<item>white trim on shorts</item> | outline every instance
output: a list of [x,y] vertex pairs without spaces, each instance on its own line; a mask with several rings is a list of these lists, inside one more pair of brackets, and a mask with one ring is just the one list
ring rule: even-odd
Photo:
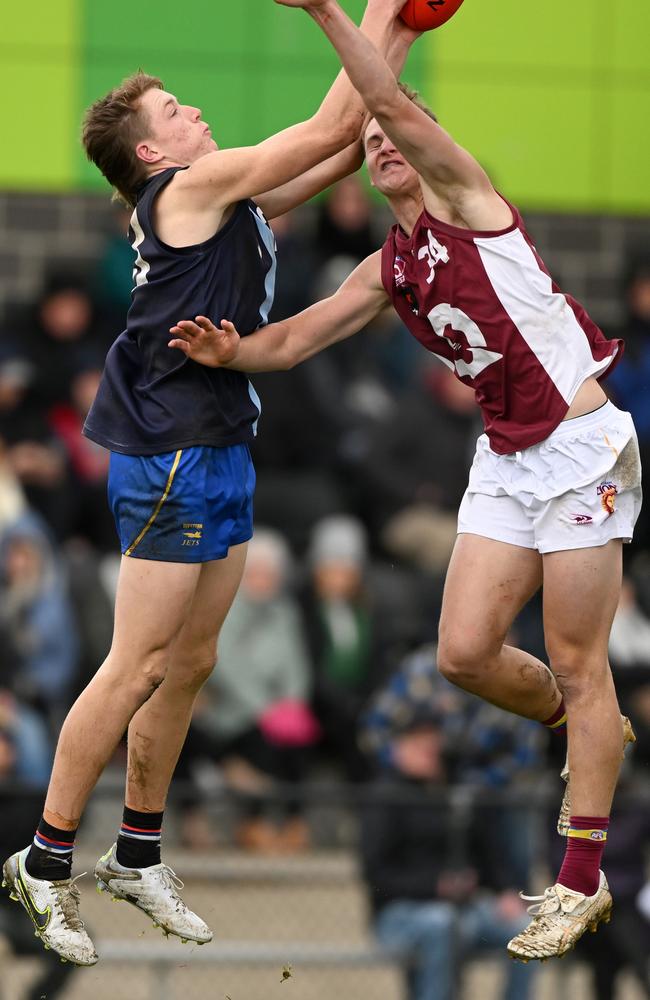
[[474,534],[545,553],[601,546],[614,539],[631,540],[641,505],[641,470],[637,438],[630,414],[619,410],[609,401],[595,411],[563,422],[540,444],[513,454],[499,455],[492,451],[486,434],[479,438],[468,487],[459,508],[458,533]]

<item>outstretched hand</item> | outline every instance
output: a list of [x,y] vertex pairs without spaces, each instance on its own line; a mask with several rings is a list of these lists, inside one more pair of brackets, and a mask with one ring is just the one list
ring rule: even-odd
[[183,320],[169,330],[175,337],[167,343],[169,347],[181,350],[186,356],[199,363],[209,367],[221,367],[233,361],[237,357],[240,341],[240,336],[234,325],[230,321],[222,320],[220,327],[215,326],[210,319],[204,316],[196,316],[195,321]]

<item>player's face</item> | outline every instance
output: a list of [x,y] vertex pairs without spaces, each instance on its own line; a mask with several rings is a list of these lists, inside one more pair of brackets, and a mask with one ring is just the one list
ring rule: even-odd
[[368,125],[364,138],[364,145],[368,172],[372,185],[381,193],[388,197],[392,195],[402,194],[419,185],[419,179],[416,171],[399,152],[374,118]]
[[141,99],[141,106],[149,121],[149,136],[143,146],[166,159],[183,165],[192,163],[202,156],[218,148],[208,126],[201,118],[201,110],[191,106],[180,104],[174,96],[162,90],[152,88],[146,92]]

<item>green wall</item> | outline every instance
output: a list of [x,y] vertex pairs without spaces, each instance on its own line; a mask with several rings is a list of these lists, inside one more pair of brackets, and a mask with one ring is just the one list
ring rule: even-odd
[[77,160],[78,102],[80,71],[80,45],[79,0],[32,0],[31,4],[12,4],[2,10],[0,41],[0,92],[3,96],[3,125],[0,158],[0,187],[59,189],[69,187],[73,179]]
[[[450,131],[480,159],[507,194],[527,208],[650,212],[649,164],[650,72],[646,41],[650,36],[650,4],[645,0],[610,0],[606,7],[591,0],[571,0],[570,4],[545,8],[518,0],[467,0],[455,18],[443,28],[422,38],[412,54],[404,77],[421,89]],[[14,4],[4,12],[0,56],[0,85],[5,96],[5,140],[0,158],[0,187],[47,190],[101,188],[103,181],[84,159],[78,143],[79,122],[85,106],[139,66],[160,77],[182,100],[200,105],[220,145],[250,144],[314,112],[338,68],[335,55],[313,22],[302,12],[276,6],[269,0],[194,0],[183,5],[171,0],[136,6],[123,0],[31,0],[30,6]],[[364,0],[343,0],[348,13],[359,20]]]
[[590,0],[572,0],[563,4],[535,4],[517,0],[499,0],[498,4],[477,0],[467,0],[452,23],[439,31],[430,87],[440,115],[456,138],[477,156],[507,193],[528,208],[644,212],[650,211],[650,135],[648,127],[650,120],[650,4],[645,0],[608,0],[607,5]]

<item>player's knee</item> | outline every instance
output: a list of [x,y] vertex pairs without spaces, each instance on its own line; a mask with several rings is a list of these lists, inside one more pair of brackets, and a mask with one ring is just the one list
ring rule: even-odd
[[557,651],[548,657],[559,688],[566,702],[569,703],[592,697],[600,685],[609,683],[609,668],[606,656],[602,657],[594,657],[587,654],[582,650],[566,649]]
[[588,671],[573,668],[568,664],[559,664],[553,668],[558,686],[566,703],[568,704],[590,698],[594,692],[593,678]]
[[143,660],[137,673],[136,681],[146,701],[152,695],[163,682],[166,676],[170,661],[169,650],[159,650],[149,654]]
[[437,661],[438,670],[450,682],[462,688],[471,687],[481,672],[481,667],[485,660],[478,649],[471,644],[457,640],[449,641],[441,640],[438,648]]
[[176,651],[176,664],[178,668],[177,673],[182,687],[186,690],[198,692],[210,676],[214,669],[217,657],[216,646],[216,638],[212,638],[184,647]]
[[183,685],[190,690],[199,691],[212,673],[214,669],[216,661],[216,654],[213,650],[212,653],[200,655],[189,662],[183,676]]

